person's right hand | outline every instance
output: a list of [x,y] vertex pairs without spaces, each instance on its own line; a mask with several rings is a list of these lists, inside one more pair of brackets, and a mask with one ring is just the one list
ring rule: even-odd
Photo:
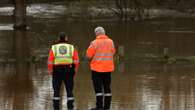
[[50,76],[51,75],[53,74],[53,70],[49,70],[48,72]]

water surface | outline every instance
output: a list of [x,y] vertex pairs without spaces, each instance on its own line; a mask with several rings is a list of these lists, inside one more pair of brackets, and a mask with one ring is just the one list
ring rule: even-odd
[[[28,18],[28,22],[30,29],[28,32],[13,31],[12,26],[13,22],[10,17],[5,14],[1,14],[0,29],[0,110],[52,110],[52,95],[51,76],[48,75],[47,70],[47,59],[48,51],[52,42],[57,39],[58,32],[65,31],[69,36],[71,41],[75,44],[79,51],[80,60],[81,60],[79,71],[75,79],[75,87],[74,91],[76,102],[74,106],[80,110],[87,110],[95,106],[95,93],[94,95],[91,79],[91,74],[88,66],[88,62],[84,60],[84,56],[86,49],[89,45],[90,41],[95,38],[93,31],[95,27],[100,25],[105,27],[107,34],[113,39],[118,50],[116,57],[116,69],[113,73],[112,88],[113,93],[112,110],[195,110],[195,82],[194,65],[190,64],[168,64],[150,61],[150,58],[157,58],[163,55],[164,48],[168,48],[168,52],[171,57],[186,57],[195,55],[195,48],[194,44],[195,38],[195,19],[191,18],[162,18],[137,22],[130,22],[126,23],[106,21],[96,21],[92,20],[80,22],[78,21],[66,21],[62,11],[66,10],[61,5],[53,7],[50,5],[44,4],[46,5],[32,5],[30,11]],[[62,104],[63,110],[66,110],[66,93],[63,91],[62,96],[63,101]],[[11,12],[12,8],[6,7],[10,10],[3,8],[0,13],[4,13]],[[47,11],[50,7],[52,11],[51,10],[43,14],[45,8]]]

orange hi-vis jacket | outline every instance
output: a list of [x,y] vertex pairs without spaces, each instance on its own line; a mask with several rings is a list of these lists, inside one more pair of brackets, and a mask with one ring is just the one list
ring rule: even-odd
[[90,66],[91,70],[99,72],[110,72],[114,71],[114,64],[113,57],[115,53],[115,49],[113,41],[107,36],[105,35],[100,35],[98,36],[97,36],[95,40],[91,42],[91,43],[87,50],[86,56],[90,59],[91,59]]
[[65,43],[57,43],[59,44],[52,45],[52,47],[49,52],[48,61],[48,68],[49,74],[52,74],[53,70],[53,66],[56,65],[66,65],[75,64],[75,70],[77,71],[79,64],[79,59],[78,52],[74,47],[73,45]]

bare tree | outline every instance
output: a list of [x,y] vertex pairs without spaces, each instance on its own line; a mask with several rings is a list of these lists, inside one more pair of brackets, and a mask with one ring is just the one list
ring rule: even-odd
[[128,0],[102,0],[104,4],[105,5],[106,5],[109,10],[113,11],[116,16],[117,14],[117,17],[121,20],[127,20],[128,15],[127,11],[128,13]]
[[15,9],[14,10],[14,18],[15,22],[14,27],[15,29],[24,30],[26,29],[26,0],[14,0]]
[[115,4],[118,9],[118,14],[117,14],[122,21],[123,19],[126,20],[127,18],[127,1],[125,0],[115,0]]

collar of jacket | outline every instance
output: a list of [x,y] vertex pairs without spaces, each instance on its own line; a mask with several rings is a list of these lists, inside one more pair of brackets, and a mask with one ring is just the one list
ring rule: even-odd
[[105,39],[109,37],[105,35],[104,35],[100,35],[95,38],[97,39]]
[[62,43],[71,44],[67,41],[55,41],[52,45],[60,44]]

